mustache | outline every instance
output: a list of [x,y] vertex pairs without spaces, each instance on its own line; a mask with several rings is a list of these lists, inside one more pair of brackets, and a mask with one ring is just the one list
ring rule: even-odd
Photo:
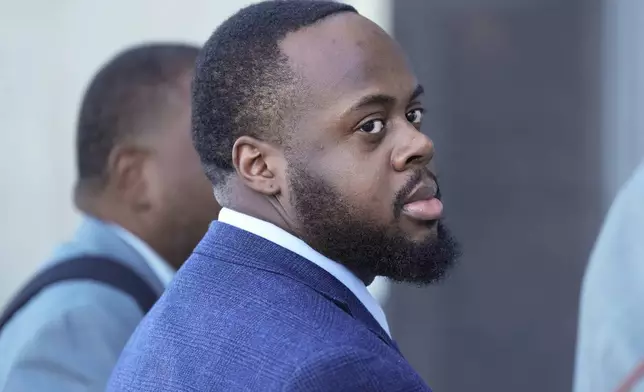
[[436,185],[436,193],[435,197],[441,201],[441,192],[437,177],[432,171],[427,168],[420,168],[415,170],[405,185],[396,193],[393,205],[394,215],[397,219],[402,212],[405,202],[420,182],[425,178],[430,178]]

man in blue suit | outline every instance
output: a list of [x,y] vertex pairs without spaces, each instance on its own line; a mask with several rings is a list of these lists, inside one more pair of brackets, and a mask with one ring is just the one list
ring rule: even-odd
[[[191,109],[190,84],[199,48],[182,44],[156,43],[133,47],[118,54],[96,74],[84,97],[77,126],[77,160],[78,180],[75,192],[75,204],[83,214],[82,223],[71,241],[60,246],[27,287],[31,287],[45,275],[56,279],[32,292],[8,317],[2,317],[0,333],[0,392],[73,392],[104,391],[110,374],[125,343],[143,317],[145,311],[161,294],[177,268],[185,261],[217,215],[218,209],[209,181],[204,174],[190,136]],[[143,302],[135,294],[147,293]]]
[[441,278],[459,251],[441,221],[442,206],[435,177],[428,168],[434,152],[431,140],[419,131],[423,120],[422,90],[400,47],[382,29],[346,5],[329,1],[267,1],[244,8],[221,25],[208,40],[199,57],[193,89],[193,140],[223,210],[171,285],[131,337],[109,382],[108,392],[209,391],[426,391],[430,390],[402,356],[391,337],[385,314],[365,287],[379,274],[394,280],[425,284]]

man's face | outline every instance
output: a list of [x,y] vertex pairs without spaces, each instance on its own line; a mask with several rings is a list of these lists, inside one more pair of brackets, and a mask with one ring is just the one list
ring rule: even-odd
[[356,14],[346,13],[330,17],[311,27],[290,35],[281,44],[293,67],[307,85],[309,108],[301,113],[285,154],[288,165],[289,203],[295,216],[298,234],[308,243],[323,254],[344,264],[366,280],[376,275],[387,276],[395,280],[429,283],[441,278],[458,253],[457,246],[440,220],[442,209],[436,179],[428,167],[434,153],[432,142],[420,132],[424,112],[421,100],[422,91],[401,50],[391,38],[372,22]]

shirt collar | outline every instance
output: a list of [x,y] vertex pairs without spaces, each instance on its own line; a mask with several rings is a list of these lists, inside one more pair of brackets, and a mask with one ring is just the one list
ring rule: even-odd
[[110,226],[120,238],[137,251],[146,262],[164,286],[167,287],[173,278],[176,271],[156,252],[146,243],[136,236],[127,230],[115,224],[110,224]]
[[364,283],[344,266],[320,254],[300,239],[273,224],[227,208],[222,208],[219,214],[219,221],[249,232],[263,238],[291,251],[312,262],[333,276],[350,290],[371,314],[386,333],[391,336],[385,314],[380,305],[367,289]]

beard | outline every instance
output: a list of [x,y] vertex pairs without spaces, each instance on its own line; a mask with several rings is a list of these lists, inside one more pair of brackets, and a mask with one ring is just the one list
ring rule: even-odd
[[406,237],[396,222],[400,219],[404,200],[421,179],[423,170],[417,171],[407,184],[397,195],[392,205],[393,219],[390,225],[379,224],[370,216],[373,212],[361,210],[353,205],[330,184],[320,177],[312,176],[301,163],[289,165],[290,202],[297,214],[299,237],[317,251],[329,258],[342,264],[359,277],[367,281],[377,276],[384,276],[394,281],[425,285],[441,281],[460,255],[460,247],[441,220],[426,223],[430,227],[436,225],[435,234],[421,241],[413,241]]

